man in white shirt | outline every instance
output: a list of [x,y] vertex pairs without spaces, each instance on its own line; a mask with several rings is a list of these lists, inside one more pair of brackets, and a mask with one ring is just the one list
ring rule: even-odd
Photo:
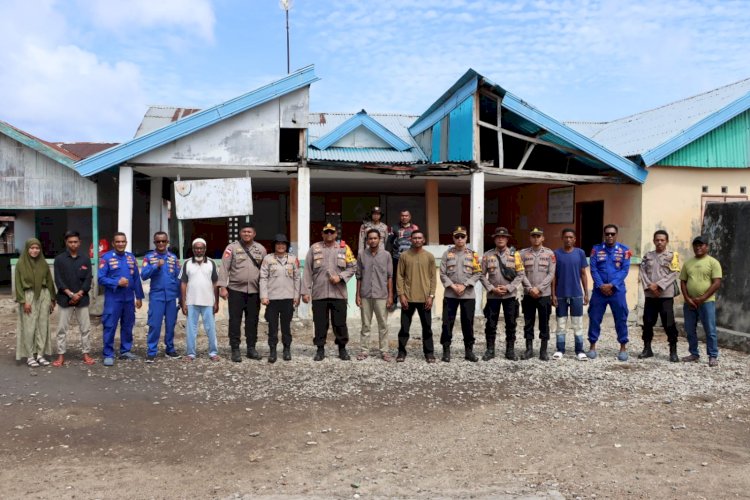
[[205,257],[206,251],[206,240],[197,237],[192,244],[194,258],[185,261],[180,274],[182,305],[182,311],[187,317],[187,352],[186,361],[193,361],[196,356],[195,344],[198,331],[199,316],[203,316],[203,323],[209,342],[209,358],[213,361],[219,361],[214,316],[218,311],[218,304],[219,295],[217,266],[212,260]]

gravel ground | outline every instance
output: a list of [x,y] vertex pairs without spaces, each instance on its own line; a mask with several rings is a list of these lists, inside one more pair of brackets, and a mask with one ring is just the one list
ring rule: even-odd
[[[225,319],[218,323],[223,360],[215,364],[203,357],[191,363],[158,357],[157,363],[119,362],[112,368],[80,364],[76,335],[70,343],[70,360],[63,369],[30,369],[15,362],[15,309],[9,299],[0,301],[0,402],[2,406],[0,472],[3,497],[110,498],[118,497],[159,498],[339,497],[614,498],[627,497],[698,498],[749,497],[750,483],[746,468],[750,453],[750,364],[745,354],[722,350],[720,368],[708,369],[704,356],[699,364],[668,363],[664,334],[657,334],[654,359],[636,360],[640,331],[631,328],[631,360],[625,364],[615,359],[618,347],[611,322],[605,325],[597,361],[578,362],[569,354],[562,361],[464,361],[460,332],[456,328],[452,363],[425,364],[418,336],[412,338],[406,363],[385,363],[374,355],[363,361],[341,362],[330,344],[326,361],[314,363],[311,329],[300,321],[295,326],[292,362],[266,363],[265,324],[261,324],[259,345],[265,360],[232,363],[227,360]],[[144,328],[136,328],[136,354],[145,355]],[[482,321],[476,323],[478,354],[484,352]],[[177,327],[177,350],[184,350],[184,326]],[[94,345],[100,355],[101,328],[95,321]],[[357,345],[359,328],[352,322],[349,334]],[[205,336],[200,336],[197,352],[206,353]],[[396,327],[391,328],[391,346],[395,352]],[[680,355],[686,354],[686,343],[681,339]],[[505,350],[502,333],[497,352]],[[438,321],[432,329],[438,339]]]

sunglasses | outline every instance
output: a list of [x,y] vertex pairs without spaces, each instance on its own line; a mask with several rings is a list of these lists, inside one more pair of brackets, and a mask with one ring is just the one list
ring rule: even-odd
[[616,236],[617,233],[611,232],[607,232],[603,234],[606,236]]
[[322,232],[324,233],[322,234],[335,234],[336,232],[337,231],[330,230],[326,230]]
[[164,243],[168,243],[169,240],[154,240],[154,243],[157,244]]
[[453,235],[454,239],[466,239],[466,235]]

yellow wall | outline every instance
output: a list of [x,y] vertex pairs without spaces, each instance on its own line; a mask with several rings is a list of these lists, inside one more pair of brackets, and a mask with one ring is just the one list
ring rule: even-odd
[[[702,196],[740,196],[740,186],[750,187],[750,170],[744,169],[691,168],[675,167],[656,167],[649,167],[649,175],[642,189],[642,209],[643,219],[641,231],[642,253],[653,249],[652,239],[654,230],[665,229],[670,234],[670,246],[685,258],[692,256],[691,242],[693,237],[701,232]],[[722,185],[727,187],[727,194],[721,194]],[[708,193],[702,193],[702,186],[708,186]]]

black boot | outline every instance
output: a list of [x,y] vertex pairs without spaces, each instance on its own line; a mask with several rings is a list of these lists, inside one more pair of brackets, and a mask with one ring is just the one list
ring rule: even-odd
[[639,359],[643,359],[652,357],[654,356],[651,345],[651,341],[644,341],[644,347],[642,352],[638,356]]
[[282,359],[285,361],[289,361],[292,359],[291,356],[290,346],[289,346],[284,345],[283,350]]
[[349,354],[344,346],[340,346],[339,349],[339,358],[344,361],[348,361],[351,359]]
[[316,353],[314,357],[314,361],[322,361],[325,357],[325,351],[324,347],[320,346],[321,347],[317,347],[317,349]]
[[474,348],[468,347],[465,350],[465,360],[472,362],[476,362],[478,361],[478,357],[474,354],[473,349]]
[[448,345],[444,345],[443,348],[443,354],[441,360],[444,362],[450,362],[451,358],[450,346]]
[[238,363],[242,361],[241,353],[239,348],[232,348],[231,351],[231,360]]
[[670,362],[679,362],[679,358],[677,354],[677,347],[676,342],[673,342],[669,344],[669,358]]
[[270,346],[268,360],[269,363],[275,363],[277,359],[277,348],[274,344],[274,346]]
[[547,340],[541,340],[539,359],[543,361],[547,361],[549,360],[547,350],[548,346],[548,342]]
[[249,359],[258,360],[262,359],[262,357],[257,351],[254,346],[248,346],[247,351],[247,356]]
[[521,359],[526,360],[533,358],[534,354],[533,353],[533,340],[527,339],[526,340],[526,349],[521,357]]
[[505,358],[508,360],[515,361],[519,360],[515,353],[514,346],[514,344],[508,344],[506,347]]
[[495,347],[494,342],[487,344],[486,350],[482,358],[484,361],[488,361],[494,358],[495,356]]

